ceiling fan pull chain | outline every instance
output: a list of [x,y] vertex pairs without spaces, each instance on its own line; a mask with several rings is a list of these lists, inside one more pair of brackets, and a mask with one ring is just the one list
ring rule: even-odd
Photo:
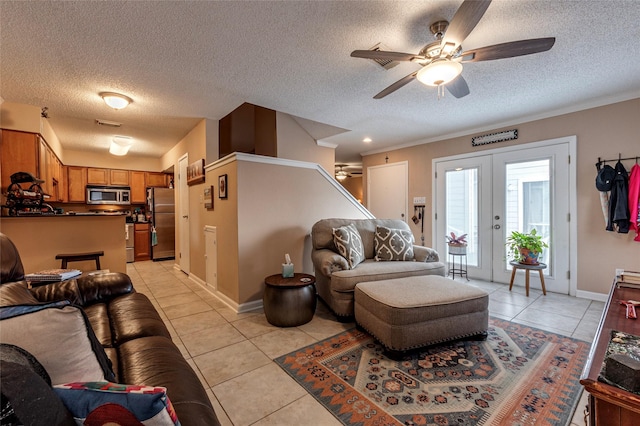
[[445,85],[443,84],[441,84],[437,86],[437,94],[438,100],[439,100],[445,96]]

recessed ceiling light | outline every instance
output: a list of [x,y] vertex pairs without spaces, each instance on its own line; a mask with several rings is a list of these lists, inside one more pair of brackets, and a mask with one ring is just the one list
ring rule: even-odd
[[367,137],[363,139],[363,142],[368,143],[372,142],[372,139],[369,137]]
[[112,92],[103,92],[99,94],[103,99],[106,104],[111,107],[117,110],[122,109],[134,101],[130,98],[124,95]]

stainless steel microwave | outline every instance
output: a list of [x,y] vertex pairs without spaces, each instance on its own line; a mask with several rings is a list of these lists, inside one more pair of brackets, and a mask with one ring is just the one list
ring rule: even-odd
[[131,205],[130,193],[131,193],[130,187],[97,186],[86,186],[87,194],[86,199],[87,204],[102,204],[125,205]]

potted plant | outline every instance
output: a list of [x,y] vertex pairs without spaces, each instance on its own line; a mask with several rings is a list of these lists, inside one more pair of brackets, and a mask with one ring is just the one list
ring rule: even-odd
[[455,233],[451,232],[450,236],[446,236],[448,247],[449,245],[449,254],[466,254],[466,250],[467,244],[466,238],[467,234],[464,234],[460,236],[456,236]]
[[548,247],[548,244],[542,240],[542,236],[537,234],[535,227],[528,233],[522,233],[517,231],[513,231],[506,241],[506,245],[508,249],[509,257],[512,257],[516,261],[523,264],[530,264],[534,265],[538,264],[538,259],[543,249]]

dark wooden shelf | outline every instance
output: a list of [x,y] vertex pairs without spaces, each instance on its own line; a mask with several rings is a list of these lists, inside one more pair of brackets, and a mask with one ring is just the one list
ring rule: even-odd
[[598,377],[602,368],[607,347],[609,343],[612,329],[635,335],[640,335],[640,320],[626,319],[626,308],[618,302],[622,300],[640,300],[640,289],[628,288],[618,288],[614,279],[613,284],[584,369],[580,381],[590,395],[590,414],[591,420],[590,425],[614,425],[629,426],[636,425],[640,414],[640,396],[611,385],[598,381]]

